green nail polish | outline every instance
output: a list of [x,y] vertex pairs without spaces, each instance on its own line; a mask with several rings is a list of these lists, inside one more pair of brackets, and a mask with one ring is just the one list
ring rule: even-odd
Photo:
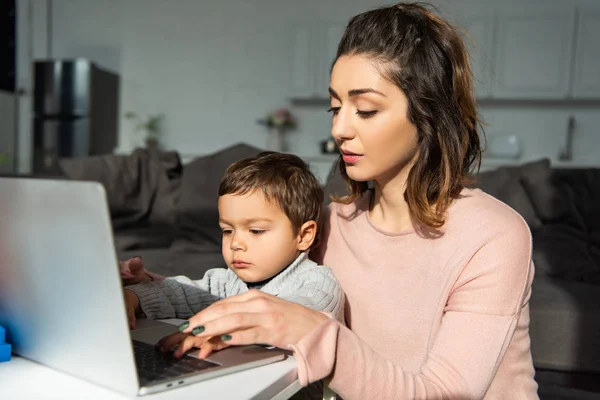
[[194,335],[198,335],[203,332],[204,332],[205,328],[204,326],[197,326],[199,327],[195,327],[192,331],[193,336]]
[[224,334],[226,335],[221,335],[221,340],[223,341],[227,341],[232,339],[232,336],[228,334]]
[[189,326],[189,322],[187,321],[179,325],[178,330],[181,332],[188,328]]

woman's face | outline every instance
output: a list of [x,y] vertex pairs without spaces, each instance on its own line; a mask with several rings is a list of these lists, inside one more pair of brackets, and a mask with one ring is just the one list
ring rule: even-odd
[[361,55],[341,56],[335,64],[331,74],[330,95],[332,118],[332,134],[342,154],[348,176],[355,181],[388,181],[399,175],[406,168],[410,168],[417,153],[418,139],[417,130],[407,117],[408,101],[403,92],[394,84],[382,76],[371,59]]

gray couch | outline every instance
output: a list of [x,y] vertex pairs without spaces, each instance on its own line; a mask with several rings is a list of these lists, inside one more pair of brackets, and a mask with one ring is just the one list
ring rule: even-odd
[[[542,399],[594,398],[600,387],[597,383],[600,369],[600,169],[560,170],[552,169],[547,159],[532,163],[481,173],[473,184],[509,205],[522,215],[529,225],[533,236],[533,255],[536,271],[531,302],[531,329],[532,351]],[[63,160],[61,164],[65,177],[72,179],[89,179],[101,181],[107,189],[114,228],[115,241],[120,259],[140,255],[149,269],[164,275],[186,275],[192,278],[200,278],[208,268],[225,267],[221,255],[217,208],[217,192],[220,176],[231,162],[256,154],[262,150],[243,144],[239,144],[213,154],[198,158],[182,166],[176,153],[152,153],[140,149],[129,156],[108,156],[74,160]],[[326,185],[326,200],[331,193],[345,194],[345,186],[334,168]]]
[[256,154],[263,150],[243,144],[238,144],[215,153],[195,159],[183,166],[177,153],[138,149],[130,155],[111,155],[61,160],[60,164],[63,176],[68,179],[97,181],[102,183],[106,189],[113,226],[116,250],[120,260],[140,255],[148,269],[165,276],[185,275],[193,279],[200,279],[208,268],[226,267],[221,255],[221,232],[218,222],[217,202],[219,181],[227,166],[233,162]]
[[[530,336],[537,380],[548,390],[547,396],[553,396],[558,387],[571,387],[597,392],[600,399],[600,348],[600,169],[553,169],[548,160],[540,160],[514,167],[506,167],[480,174],[475,185],[506,203],[520,213],[531,228],[533,240],[533,257],[536,269],[530,304],[531,316]],[[581,393],[572,398],[585,398]]]

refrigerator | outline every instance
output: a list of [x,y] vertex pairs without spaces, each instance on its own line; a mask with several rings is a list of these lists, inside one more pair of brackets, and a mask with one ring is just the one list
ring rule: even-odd
[[89,60],[83,59],[72,60],[42,60],[34,62],[33,139],[33,174],[60,174],[59,158],[72,158],[113,153],[117,145],[118,136],[119,94],[120,78],[116,73],[102,68]]

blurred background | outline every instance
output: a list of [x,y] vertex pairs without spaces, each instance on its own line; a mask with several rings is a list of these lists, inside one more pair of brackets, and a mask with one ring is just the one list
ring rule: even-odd
[[[376,0],[3,0],[0,4],[0,175],[58,175],[68,179],[98,180],[106,185],[117,250],[121,259],[141,254],[150,270],[167,275],[200,273],[198,266],[222,265],[216,205],[218,181],[228,163],[265,148],[295,153],[307,161],[331,194],[336,184],[332,168],[337,158],[335,145],[329,142],[331,123],[328,95],[329,70],[345,25],[353,15],[384,4]],[[473,64],[478,105],[488,140],[478,184],[481,188],[511,206],[524,217],[532,232],[536,273],[530,305],[532,352],[542,399],[596,399],[600,397],[600,131],[600,0],[433,0],[440,14],[464,29]]]
[[[2,65],[0,72],[0,153],[4,153],[3,171],[29,172],[35,167],[36,123],[39,137],[37,146],[60,149],[54,142],[76,142],[62,145],[63,152],[81,155],[87,152],[130,152],[151,137],[164,148],[178,151],[185,160],[243,141],[258,146],[267,146],[267,128],[256,122],[278,108],[287,108],[295,118],[296,128],[285,133],[285,150],[325,164],[335,158],[321,154],[321,142],[329,137],[330,115],[326,113],[329,68],[339,39],[348,20],[354,14],[383,4],[372,0],[229,0],[225,1],[97,0],[4,0],[0,13]],[[516,163],[544,157],[564,166],[588,166],[600,163],[600,71],[600,5],[597,0],[550,1],[532,0],[513,0],[500,3],[492,0],[440,0],[432,2],[443,15],[467,30],[477,82],[477,96],[489,139],[484,168]],[[58,98],[71,95],[74,100],[57,105]],[[77,143],[83,129],[88,138]],[[39,158],[51,150],[37,152]],[[71,127],[62,118],[71,119]]]

